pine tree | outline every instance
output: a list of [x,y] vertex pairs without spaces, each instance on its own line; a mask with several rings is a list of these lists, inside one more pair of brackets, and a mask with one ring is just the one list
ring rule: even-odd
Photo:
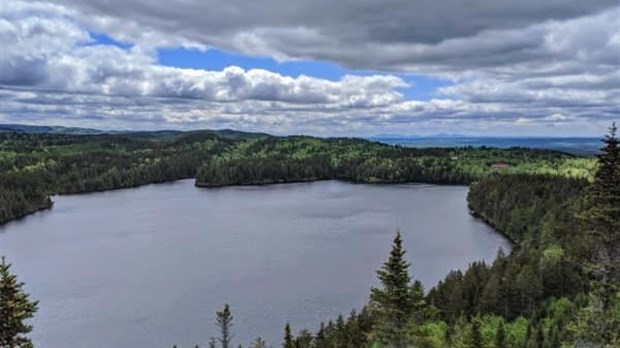
[[232,333],[231,329],[233,324],[232,323],[233,318],[228,304],[225,304],[224,308],[220,311],[216,311],[216,323],[218,327],[220,332],[220,336],[219,341],[222,347],[223,348],[229,348],[232,337]]
[[290,324],[287,322],[284,329],[284,339],[283,348],[295,348],[294,345],[294,339],[291,333],[291,331]]
[[376,330],[381,341],[396,348],[406,347],[407,342],[406,327],[408,321],[412,315],[416,304],[414,300],[410,284],[411,278],[408,272],[410,264],[405,260],[404,256],[406,252],[403,248],[400,232],[397,232],[388,261],[383,266],[377,273],[378,277],[382,284],[382,288],[371,288],[371,307],[376,311],[378,318],[376,325]]
[[210,339],[208,345],[209,348],[216,348],[217,346],[215,337],[210,337]]
[[38,309],[38,302],[29,300],[29,294],[25,293],[22,288],[25,283],[17,281],[17,277],[10,272],[11,265],[6,263],[3,255],[0,265],[0,347],[22,348],[23,347],[33,347],[31,340],[24,335],[32,331],[32,326],[25,323],[26,320],[32,318]]
[[506,342],[506,338],[505,325],[503,319],[502,319],[499,324],[496,332],[495,341],[495,348],[505,348],[507,347]]

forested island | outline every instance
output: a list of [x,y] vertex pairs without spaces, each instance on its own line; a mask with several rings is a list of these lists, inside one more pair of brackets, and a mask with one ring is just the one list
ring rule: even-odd
[[[488,148],[412,149],[355,139],[324,139],[308,137],[274,137],[262,134],[202,132],[171,134],[93,135],[78,136],[1,133],[2,204],[3,222],[49,206],[49,195],[97,191],[192,177],[196,177],[196,185],[207,187],[336,179],[362,183],[423,182],[445,184],[470,184],[468,204],[472,212],[514,241],[515,249],[508,255],[500,252],[493,263],[475,262],[465,271],[453,271],[432,289],[425,289],[415,278],[415,265],[406,264],[402,237],[397,233],[388,260],[377,273],[381,285],[371,290],[368,304],[356,312],[322,323],[316,332],[284,325],[282,346],[286,348],[369,347],[528,347],[618,347],[620,342],[620,149],[614,126],[598,158],[584,158],[558,152],[517,148],[502,150]],[[232,329],[234,307],[234,303],[215,314],[220,336],[200,346],[229,348],[233,346]],[[1,296],[21,292],[3,262]],[[19,303],[27,310],[19,312],[21,321],[35,314],[37,304],[22,296]],[[24,326],[12,337],[22,337],[31,328]],[[252,347],[268,347],[262,339],[257,338]],[[12,342],[7,334],[0,342]],[[2,307],[2,313],[11,313],[9,308]]]

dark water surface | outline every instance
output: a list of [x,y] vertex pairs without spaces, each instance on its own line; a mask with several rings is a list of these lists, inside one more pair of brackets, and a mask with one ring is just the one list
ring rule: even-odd
[[493,260],[499,247],[509,250],[509,243],[487,226],[469,215],[466,205],[467,188],[459,186],[407,185],[358,185],[333,181],[253,187],[233,187],[217,189],[196,189],[191,180],[109,192],[56,197],[54,209],[0,227],[1,248],[27,289],[41,303],[32,335],[38,347],[170,347],[176,343],[182,347],[205,346],[209,336],[216,335],[213,313],[228,301],[234,314],[235,344],[246,343],[259,334],[274,346],[279,346],[282,328],[288,320],[295,332],[304,327],[315,329],[319,322],[362,306],[367,299],[370,286],[376,284],[374,272],[387,257],[395,230],[401,229],[415,276],[427,287],[432,286],[452,269],[466,267],[472,260]]

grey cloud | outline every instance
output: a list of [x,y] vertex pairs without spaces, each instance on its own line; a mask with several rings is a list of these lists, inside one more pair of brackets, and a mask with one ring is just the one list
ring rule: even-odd
[[448,0],[444,1],[428,0],[361,1],[293,0],[286,1],[266,0],[248,2],[239,0],[187,1],[112,0],[108,1],[82,0],[61,0],[60,2],[88,13],[85,22],[128,40],[146,41],[164,36],[172,40],[193,42],[197,45],[212,46],[249,53],[257,53],[283,58],[287,57],[331,60],[353,68],[408,70],[420,65],[465,68],[504,65],[535,58],[545,54],[544,36],[532,34],[528,29],[542,31],[552,23],[593,15],[619,5],[616,0],[577,1],[573,0],[474,1]]

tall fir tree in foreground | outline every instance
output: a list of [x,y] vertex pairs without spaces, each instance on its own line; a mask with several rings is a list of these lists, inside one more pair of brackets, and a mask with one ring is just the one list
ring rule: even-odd
[[598,166],[594,182],[588,190],[586,200],[586,210],[581,216],[584,222],[590,245],[590,258],[587,263],[586,268],[590,275],[592,291],[592,306],[588,315],[586,314],[587,330],[582,330],[585,341],[594,344],[609,345],[620,344],[620,318],[613,316],[614,308],[617,304],[620,291],[620,148],[617,136],[617,129],[615,122],[610,129],[610,134],[604,138],[604,146],[598,156]]
[[3,255],[0,265],[0,347],[5,348],[20,348],[33,347],[31,340],[24,335],[32,331],[32,326],[26,324],[26,320],[32,318],[38,309],[38,302],[30,300],[28,294],[24,292],[22,288],[24,283],[18,281],[16,276],[11,273],[10,269],[11,265],[6,263]]
[[375,328],[379,340],[390,347],[403,348],[407,346],[407,326],[413,315],[417,305],[421,302],[422,290],[419,281],[414,286],[410,286],[411,278],[408,270],[410,265],[404,258],[406,252],[403,248],[401,234],[397,232],[388,261],[384,263],[383,267],[377,271],[377,275],[382,284],[382,288],[371,288],[370,309],[378,316]]
[[606,144],[598,158],[599,167],[595,175],[595,181],[588,192],[589,208],[584,215],[590,235],[594,244],[590,269],[593,280],[593,287],[594,293],[597,298],[597,306],[602,310],[606,311],[612,308],[616,295],[620,290],[620,148],[617,136],[617,129],[615,122],[610,129],[610,134],[602,141]]
[[219,329],[220,333],[219,341],[222,348],[231,348],[232,332],[232,323],[233,317],[231,313],[229,305],[225,304],[224,308],[220,311],[216,311],[216,323]]

